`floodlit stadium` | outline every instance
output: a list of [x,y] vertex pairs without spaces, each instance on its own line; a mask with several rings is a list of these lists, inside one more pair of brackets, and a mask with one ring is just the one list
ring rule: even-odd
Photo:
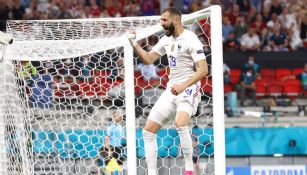
[[[155,172],[159,175],[242,175],[280,175],[307,174],[306,125],[307,85],[306,36],[307,12],[301,0],[285,2],[239,1],[221,1],[125,0],[72,0],[66,1],[48,0],[13,0],[0,2],[0,173],[5,175],[86,174],[119,175],[152,175],[151,165],[156,165]],[[208,74],[200,80],[191,104],[196,100],[196,93],[200,93],[200,101],[193,115],[189,119],[187,132],[189,136],[184,139],[178,120],[174,118],[163,125],[154,137],[157,141],[148,144],[148,133],[144,132],[151,112],[162,94],[175,86],[169,83],[174,77],[175,68],[180,60],[167,54],[158,55],[156,48],[174,24],[176,32],[181,23],[185,31],[191,32],[200,43],[201,50],[187,50],[193,61],[198,57],[204,57],[208,67]],[[165,45],[166,53],[184,54],[186,48],[191,48],[198,43],[176,43],[178,37],[173,32],[171,45]],[[167,7],[176,7],[182,14],[179,25],[169,11],[172,22],[167,28],[163,25],[166,20],[162,15]],[[151,64],[142,61],[143,57],[138,48],[150,53],[155,50],[159,58]],[[175,117],[181,111],[186,110],[184,106],[176,103]],[[170,91],[176,96],[182,93],[191,94],[192,90],[190,86],[177,95],[174,89]],[[197,61],[192,63],[195,74],[199,70]],[[164,111],[154,109],[155,113],[164,116]],[[178,74],[184,74],[187,70],[182,68]],[[189,161],[193,161],[191,165],[192,171],[188,170]]]

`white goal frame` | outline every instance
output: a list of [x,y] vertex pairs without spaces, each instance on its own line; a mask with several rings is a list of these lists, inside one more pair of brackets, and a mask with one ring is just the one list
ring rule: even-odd
[[214,154],[215,162],[214,160],[215,174],[218,175],[222,175],[226,174],[226,164],[225,137],[224,100],[224,91],[223,76],[223,57],[222,34],[222,27],[221,23],[222,19],[222,12],[220,6],[212,6],[211,9],[211,33],[212,63],[212,80],[214,85],[213,92],[213,122],[214,128],[213,126],[214,136]]
[[[203,11],[210,11],[210,15],[211,43],[210,42],[211,49],[212,71],[212,82],[213,86],[212,90],[213,102],[213,122],[214,144],[214,173],[217,175],[226,175],[226,166],[225,143],[224,105],[223,78],[223,60],[222,37],[222,14],[220,6],[215,5],[195,13],[189,14],[189,16],[198,15]],[[136,142],[136,126],[134,93],[134,76],[133,49],[126,38],[124,38],[125,43],[121,42],[121,46],[124,45],[124,51],[125,57],[124,63],[125,67],[125,89],[126,95],[125,97],[126,113],[127,147],[127,161],[128,175],[137,175],[137,165]],[[13,47],[9,46],[6,51],[7,56],[4,56],[4,62],[6,58],[15,59],[13,56],[16,52]],[[4,130],[0,128],[0,144],[4,143],[6,141],[2,137]],[[35,41],[23,41],[16,44],[24,44],[28,42],[37,42]],[[0,145],[0,154],[3,154],[4,149],[2,145]],[[4,111],[0,111],[0,115],[5,115]],[[118,39],[117,41],[123,41],[123,37]],[[6,166],[0,164],[1,169]],[[151,30],[156,31],[155,26]],[[105,41],[101,41],[97,45],[102,43]],[[54,41],[55,43],[61,41]],[[38,57],[34,58],[35,59],[39,59]]]

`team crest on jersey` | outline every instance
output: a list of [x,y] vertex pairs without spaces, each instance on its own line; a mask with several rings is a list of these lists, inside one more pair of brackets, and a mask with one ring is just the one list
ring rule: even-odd
[[174,49],[175,45],[173,44],[172,43],[171,50],[173,53]]
[[178,44],[178,48],[179,52],[182,46],[180,45],[182,44]]

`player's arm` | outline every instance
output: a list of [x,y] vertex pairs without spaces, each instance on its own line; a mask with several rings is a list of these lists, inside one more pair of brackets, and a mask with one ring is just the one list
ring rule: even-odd
[[194,84],[204,78],[208,73],[208,66],[206,60],[201,60],[195,63],[196,70],[195,74],[191,77],[184,83],[186,86],[186,88]]
[[128,35],[128,39],[131,45],[136,53],[144,64],[151,64],[155,62],[161,55],[156,52],[152,50],[148,52],[143,49],[136,41],[136,33],[134,32],[130,32]]
[[177,95],[184,91],[186,88],[194,84],[205,77],[208,73],[208,66],[206,60],[204,59],[205,60],[200,60],[195,63],[196,71],[193,75],[192,77],[191,77],[186,81],[180,84],[174,85],[171,89],[172,94]]
[[152,50],[148,52],[143,49],[140,45],[137,44],[133,46],[134,49],[136,53],[144,64],[151,64],[155,62],[159,57],[160,59],[160,55],[154,51]]

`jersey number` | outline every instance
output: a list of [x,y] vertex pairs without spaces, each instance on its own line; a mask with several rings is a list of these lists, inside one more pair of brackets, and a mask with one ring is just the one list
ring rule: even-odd
[[170,56],[170,64],[169,62],[170,67],[175,67],[176,65],[176,58],[174,56]]
[[186,94],[191,95],[192,95],[192,89],[187,89],[185,90]]

